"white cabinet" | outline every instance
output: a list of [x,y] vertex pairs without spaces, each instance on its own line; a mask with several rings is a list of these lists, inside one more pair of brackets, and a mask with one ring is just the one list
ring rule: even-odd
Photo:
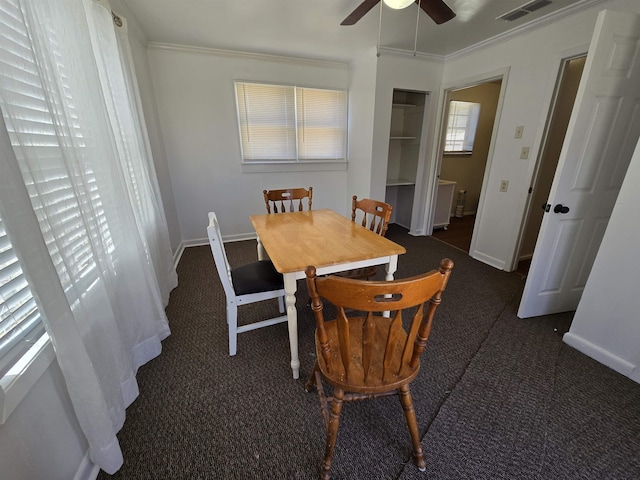
[[449,224],[452,209],[454,190],[455,192],[456,181],[439,180],[436,198],[435,210],[433,228],[438,228],[442,227],[446,230]]
[[415,194],[416,176],[420,154],[427,93],[394,89],[392,106],[387,171],[386,196],[385,201],[394,207],[391,223],[396,223],[410,229]]

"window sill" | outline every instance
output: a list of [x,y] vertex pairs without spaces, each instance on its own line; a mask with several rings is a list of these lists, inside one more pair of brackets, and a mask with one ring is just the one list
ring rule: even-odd
[[0,425],[5,423],[13,411],[26,396],[30,390],[55,359],[55,355],[53,347],[48,335],[45,333],[28,351],[22,358],[5,376],[0,379]]
[[242,163],[242,173],[268,173],[291,172],[335,171],[347,171],[347,162],[294,162],[290,163]]
[[442,153],[446,156],[469,156],[473,154],[473,152],[471,151],[446,151]]

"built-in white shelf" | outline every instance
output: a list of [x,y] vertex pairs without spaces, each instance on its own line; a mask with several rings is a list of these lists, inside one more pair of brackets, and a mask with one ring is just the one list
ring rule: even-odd
[[415,180],[403,179],[387,179],[386,185],[389,186],[408,186],[415,185]]
[[413,104],[401,103],[393,103],[392,106],[394,108],[414,108],[418,105]]
[[389,133],[386,180],[385,201],[394,207],[390,223],[395,223],[409,229],[411,228],[413,205],[416,195],[417,182],[416,178],[419,162],[420,145],[425,141],[422,137],[422,128],[425,112],[426,92],[418,92],[398,89],[394,89],[393,93]]

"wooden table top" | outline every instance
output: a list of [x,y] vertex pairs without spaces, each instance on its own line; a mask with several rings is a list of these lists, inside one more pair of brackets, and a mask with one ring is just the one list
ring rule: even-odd
[[255,215],[250,217],[255,230],[275,267],[280,273],[303,272],[308,265],[322,267],[406,253],[405,248],[359,225],[329,209],[322,209],[310,211]]

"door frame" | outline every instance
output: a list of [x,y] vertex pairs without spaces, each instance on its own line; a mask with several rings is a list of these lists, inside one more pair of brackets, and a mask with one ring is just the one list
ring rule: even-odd
[[[476,216],[475,224],[479,224],[481,220],[485,194],[487,187],[488,179],[492,164],[497,134],[509,77],[510,67],[491,71],[458,80],[455,82],[442,84],[440,91],[438,110],[436,121],[437,128],[432,156],[434,160],[431,162],[429,179],[427,183],[433,187],[425,213],[425,235],[432,235],[435,210],[435,201],[437,193],[437,183],[439,179],[446,135],[446,125],[448,118],[448,109],[451,92],[480,85],[501,79],[501,86],[491,136],[489,150],[487,156]],[[469,253],[472,257],[477,229],[474,225],[474,230]]]
[[539,135],[532,144],[538,145],[536,161],[532,165],[532,172],[527,176],[530,178],[529,189],[517,238],[516,245],[511,262],[506,264],[506,271],[513,271],[517,269],[520,258],[520,254],[530,212],[532,208],[538,208],[532,204],[533,194],[537,185],[542,163],[542,159],[548,139],[550,124],[556,109],[558,99],[558,95],[566,63],[571,60],[588,54],[589,43],[586,43],[560,52],[554,61],[558,67],[551,72],[548,84],[553,86],[549,93],[545,98],[545,103],[549,105],[546,111],[544,122],[539,129]]

